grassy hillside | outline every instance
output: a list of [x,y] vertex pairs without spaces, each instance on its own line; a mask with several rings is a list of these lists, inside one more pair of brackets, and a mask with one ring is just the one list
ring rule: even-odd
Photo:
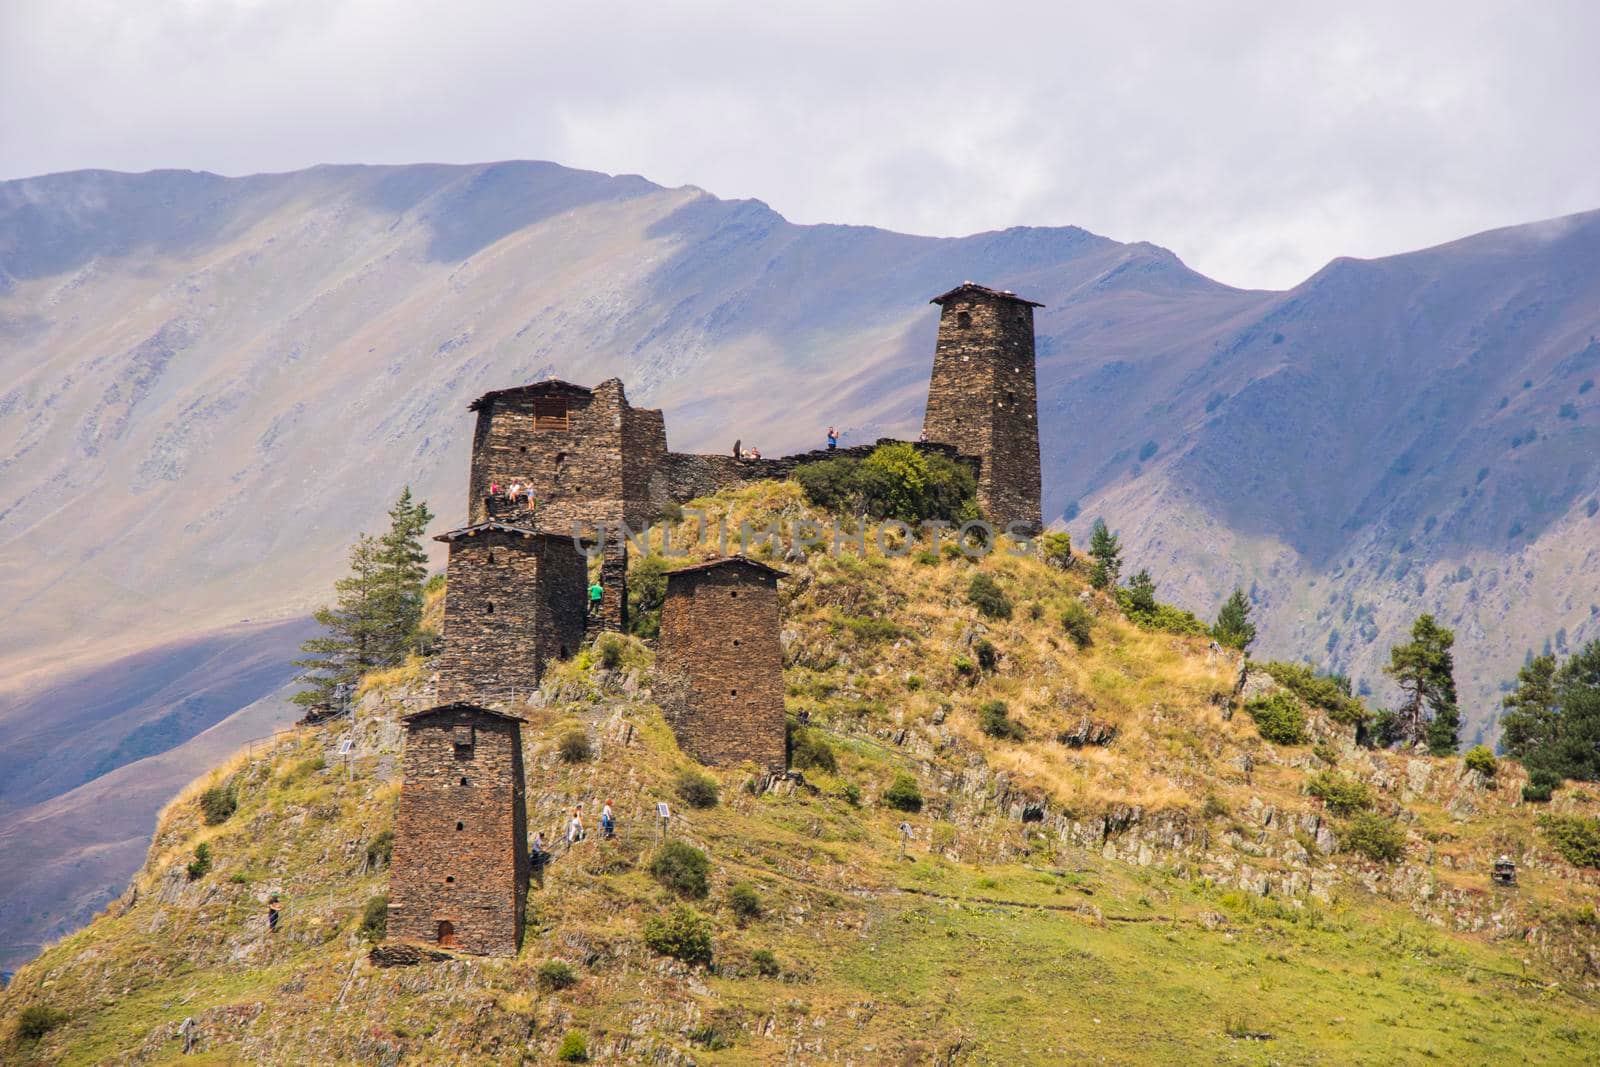
[[[699,809],[679,799],[678,776],[693,768],[649,697],[651,649],[633,640],[586,651],[553,671],[542,698],[524,708],[530,822],[553,838],[564,808],[617,805],[621,840],[584,842],[559,857],[532,895],[527,943],[517,960],[452,959],[387,969],[369,963],[363,916],[388,885],[383,849],[398,792],[399,716],[430,702],[426,663],[370,679],[353,724],[333,724],[239,756],[196,783],[165,812],[144,869],[113,908],[23,969],[0,1001],[0,1060],[22,1063],[161,1062],[180,1055],[179,1023],[197,1020],[196,1062],[546,1063],[580,1042],[594,1063],[1170,1063],[1583,1062],[1600,1044],[1600,930],[1593,913],[1600,873],[1568,865],[1536,823],[1541,813],[1595,816],[1600,804],[1570,787],[1546,807],[1520,803],[1521,770],[1503,761],[1491,778],[1449,761],[1362,751],[1343,727],[1254,673],[1238,694],[1239,664],[1201,639],[1139,630],[1071,571],[1016,557],[831,558],[817,550],[786,565],[784,631],[790,711],[810,717],[795,743],[812,761],[801,778],[768,783],[746,768],[715,771],[719,802]],[[651,877],[656,799],[679,812],[672,834],[710,857],[709,894],[684,900]],[[713,965],[682,964],[646,947],[646,924],[683,903],[710,920]],[[1361,814],[1335,815],[1309,789],[1347,800],[1364,786],[1373,814],[1398,833],[1403,855],[1383,863],[1349,851]],[[797,489],[763,485],[707,503],[734,521],[807,517]],[[1304,745],[1266,743],[1242,703],[1277,693],[1307,720]],[[1011,618],[983,618],[967,597],[977,573],[992,577],[1011,602]],[[1521,885],[1491,890],[1487,866],[1502,851],[1518,858]],[[201,814],[206,789],[233,793],[238,809],[214,826]],[[1070,639],[1060,617],[1078,603],[1090,613],[1087,646]],[[576,727],[590,740],[588,759],[564,761],[559,741]],[[900,776],[914,779],[920,811],[890,807]],[[274,892],[285,900],[282,928],[267,934],[264,901]],[[567,963],[576,982],[560,987],[552,959]],[[356,740],[348,762],[334,755],[347,730]],[[210,869],[188,873],[204,843]],[[902,856],[899,823],[914,831]]]

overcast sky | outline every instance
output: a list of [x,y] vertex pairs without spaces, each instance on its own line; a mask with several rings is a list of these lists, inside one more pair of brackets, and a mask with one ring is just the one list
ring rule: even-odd
[[759,197],[796,222],[852,222],[945,236],[1016,225],[1078,225],[1121,240],[1148,240],[1171,248],[1197,269],[1236,286],[1291,286],[1335,255],[1374,256],[1424,246],[1488,228],[1600,207],[1600,2],[1279,2],[921,3],[629,0],[412,0],[0,0],[0,179],[78,168],[195,168],[235,175],[333,162],[482,161],[524,157],[702,187],[722,197]]

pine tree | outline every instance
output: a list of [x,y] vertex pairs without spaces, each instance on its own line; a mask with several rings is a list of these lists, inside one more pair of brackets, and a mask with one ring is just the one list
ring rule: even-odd
[[1120,543],[1117,535],[1110,532],[1103,519],[1097,519],[1092,532],[1089,553],[1094,562],[1091,569],[1090,580],[1094,587],[1101,590],[1115,587],[1119,578],[1122,564]]
[[1558,666],[1554,655],[1534,657],[1519,673],[1517,688],[1503,701],[1508,709],[1502,720],[1506,753],[1523,760],[1529,768],[1552,772],[1556,777],[1600,782],[1600,640],[1593,640]]
[[1516,688],[1503,699],[1502,706],[1508,710],[1501,717],[1503,746],[1506,754],[1520,760],[1526,760],[1532,752],[1546,748],[1556,739],[1560,713],[1560,705],[1555,683],[1557,663],[1554,655],[1542,655],[1532,659],[1519,670]]
[[320,608],[313,617],[325,631],[301,645],[306,656],[293,664],[303,671],[296,680],[307,687],[292,698],[302,706],[332,705],[338,700],[341,687],[353,686],[368,670],[398,664],[417,647],[427,560],[420,540],[433,516],[424,502],[414,500],[407,486],[389,512],[390,530],[379,538],[362,534],[351,550],[349,574],[335,583],[335,606]]
[[1405,695],[1405,702],[1397,713],[1394,728],[1401,743],[1425,744],[1432,754],[1447,755],[1456,749],[1460,718],[1453,672],[1453,632],[1438,625],[1432,614],[1424,614],[1417,619],[1412,629],[1412,641],[1391,648],[1391,663],[1383,669],[1396,680]]
[[1224,646],[1244,651],[1252,644],[1257,635],[1257,628],[1249,619],[1251,604],[1242,589],[1237,587],[1221,609],[1212,632],[1214,639]]
[[415,648],[421,619],[427,556],[420,541],[433,517],[425,502],[414,501],[408,485],[389,512],[390,530],[379,539],[377,561],[379,571],[376,582],[374,611],[378,628],[376,657],[380,663],[399,663]]
[[380,569],[377,561],[380,549],[379,540],[362,533],[350,551],[350,574],[335,582],[336,605],[318,609],[312,617],[326,632],[303,642],[305,657],[293,663],[303,671],[296,680],[307,687],[293,697],[294,703],[304,706],[330,705],[336,702],[340,687],[352,685],[367,671],[378,664],[375,654],[381,628],[374,609]]
[[1156,612],[1158,604],[1156,598],[1156,584],[1147,569],[1142,569],[1130,579],[1127,589],[1127,608],[1131,613],[1152,614]]

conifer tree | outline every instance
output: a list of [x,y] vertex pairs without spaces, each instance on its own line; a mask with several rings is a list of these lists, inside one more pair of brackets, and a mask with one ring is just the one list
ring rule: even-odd
[[1412,641],[1391,648],[1391,663],[1383,669],[1395,680],[1405,694],[1405,702],[1397,713],[1394,726],[1398,740],[1407,744],[1425,744],[1434,755],[1445,755],[1455,751],[1460,718],[1453,672],[1453,631],[1438,625],[1432,614],[1424,614],[1417,619],[1412,629]]
[[1257,628],[1249,619],[1251,604],[1241,588],[1236,588],[1221,609],[1212,632],[1214,639],[1224,646],[1242,651],[1247,650],[1257,636]]
[[1543,770],[1558,778],[1600,782],[1600,640],[1593,640],[1558,665],[1555,656],[1537,656],[1519,671],[1518,686],[1504,701],[1508,710],[1502,719],[1506,753],[1523,760],[1530,770]]
[[293,664],[303,671],[296,680],[307,687],[292,699],[302,706],[335,704],[341,687],[354,685],[368,670],[400,663],[416,646],[421,617],[423,583],[426,577],[426,556],[420,540],[433,516],[424,502],[414,500],[407,486],[389,512],[390,530],[378,537],[361,534],[350,553],[350,572],[335,583],[335,604],[315,611],[313,618],[325,631],[301,645],[306,656]]
[[1536,656],[1519,670],[1516,687],[1502,700],[1502,706],[1507,709],[1501,718],[1503,747],[1506,754],[1525,761],[1531,753],[1548,747],[1556,739],[1560,713],[1560,703],[1555,684],[1557,659],[1553,654]]
[[1152,614],[1156,612],[1158,605],[1156,598],[1156,584],[1147,569],[1142,569],[1130,579],[1127,589],[1127,608],[1131,613]]
[[1098,589],[1114,588],[1119,578],[1122,564],[1120,542],[1117,536],[1110,532],[1103,519],[1097,519],[1092,532],[1089,553],[1094,561],[1090,573],[1091,584]]

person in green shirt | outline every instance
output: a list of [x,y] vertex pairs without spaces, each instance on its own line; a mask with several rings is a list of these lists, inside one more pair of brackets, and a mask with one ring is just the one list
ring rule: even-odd
[[589,611],[591,615],[598,614],[603,596],[603,588],[600,582],[597,580],[589,586]]

